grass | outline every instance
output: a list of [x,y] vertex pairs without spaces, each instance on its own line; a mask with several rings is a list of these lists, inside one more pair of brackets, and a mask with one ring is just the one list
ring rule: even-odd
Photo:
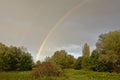
[[65,74],[66,74],[69,80],[120,80],[120,74],[113,73],[103,72],[96,72],[84,70],[65,70]]
[[64,71],[64,76],[60,77],[46,77],[35,79],[30,77],[31,72],[30,71],[24,72],[0,72],[0,80],[120,80],[120,74],[113,73],[103,72],[96,72],[84,70],[79,70],[67,69],[65,70]]
[[0,72],[0,80],[28,80],[30,76],[30,72],[26,71],[28,72]]

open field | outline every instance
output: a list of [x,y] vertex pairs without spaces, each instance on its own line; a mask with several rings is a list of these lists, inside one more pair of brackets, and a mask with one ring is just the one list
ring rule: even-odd
[[30,71],[24,72],[0,72],[0,80],[120,80],[120,74],[113,73],[103,72],[96,72],[90,71],[80,70],[66,69],[63,74],[65,74],[61,77],[47,77],[36,79],[30,77],[31,72]]

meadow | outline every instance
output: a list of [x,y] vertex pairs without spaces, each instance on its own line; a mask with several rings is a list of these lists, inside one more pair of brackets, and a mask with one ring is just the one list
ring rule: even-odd
[[36,79],[32,77],[31,76],[31,71],[17,72],[0,72],[0,80],[120,80],[120,72],[119,74],[115,73],[103,72],[97,72],[85,70],[79,70],[69,69],[65,69],[63,72],[63,76],[59,77],[50,77],[36,78]]

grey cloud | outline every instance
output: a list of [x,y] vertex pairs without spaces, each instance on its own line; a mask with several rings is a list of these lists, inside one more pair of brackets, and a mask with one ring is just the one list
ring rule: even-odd
[[[33,56],[36,56],[36,54],[41,44],[48,32],[57,21],[69,10],[76,5],[82,1],[80,0],[0,0],[0,42],[2,42],[8,45],[23,46],[24,46],[31,52]],[[88,0],[88,2],[74,11],[63,20],[49,37],[46,43],[43,48],[40,58],[47,56],[52,56],[53,52],[59,49],[65,49],[70,53],[78,56],[79,54],[77,53],[81,52],[81,48],[82,46],[86,41],[90,46],[91,50],[95,49],[95,44],[97,41],[98,37],[100,34],[115,30],[120,29],[120,5],[120,0]]]

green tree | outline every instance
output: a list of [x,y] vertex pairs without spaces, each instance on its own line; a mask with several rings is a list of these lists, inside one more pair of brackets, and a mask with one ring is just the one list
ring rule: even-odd
[[[13,59],[9,60],[10,62],[9,66],[10,64],[12,69],[10,70],[19,70],[20,65],[19,61],[20,62],[21,53],[22,53],[21,49],[14,46],[10,46],[9,49],[6,54],[11,54],[12,58]],[[9,57],[9,56],[8,55],[8,57]]]
[[113,70],[112,71],[117,69],[117,72],[119,70],[120,72],[120,67],[118,66],[120,66],[119,62],[120,58],[120,30],[116,31],[115,31],[100,35],[99,38],[98,42],[96,44],[96,48],[97,46],[96,50],[99,51],[97,52],[101,54],[100,59],[106,61],[109,69]]
[[60,50],[62,51],[56,51],[52,57],[51,56],[51,61],[55,63],[61,67],[62,68],[68,68],[73,67],[73,65],[75,61],[74,62],[75,58],[71,55],[68,55],[66,51],[64,50]]
[[66,68],[74,68],[75,59],[74,56],[70,55],[67,55],[66,62]]
[[90,70],[91,66],[91,64],[90,57],[83,57],[82,60],[82,65],[81,65],[83,69],[87,69]]
[[86,42],[83,47],[82,52],[84,57],[89,57],[90,55],[90,51],[89,46]]
[[66,59],[67,53],[65,50],[60,50],[62,51],[56,51],[52,57],[51,60],[61,67],[62,68],[64,68],[66,63]]
[[76,61],[75,60],[74,68],[77,69],[81,69],[82,67],[82,57],[78,57]]
[[100,59],[100,55],[95,49],[92,53],[92,55],[90,57],[90,69],[94,71],[101,71],[99,72],[104,71],[108,71],[108,69],[105,61],[101,61]]
[[20,63],[20,70],[24,71],[27,70],[31,70],[32,68],[33,63],[32,62],[32,56],[28,53],[22,53],[22,56],[21,54],[19,65]]
[[0,44],[0,71],[3,71],[4,70],[4,66],[6,66],[5,61],[5,57],[4,59],[7,49],[8,51],[8,47],[5,45],[1,43]]
[[6,71],[21,70],[30,70],[32,67],[31,63],[32,64],[33,63],[31,55],[27,52],[20,48],[19,48],[12,46],[8,47],[1,43],[0,44],[0,71]]

